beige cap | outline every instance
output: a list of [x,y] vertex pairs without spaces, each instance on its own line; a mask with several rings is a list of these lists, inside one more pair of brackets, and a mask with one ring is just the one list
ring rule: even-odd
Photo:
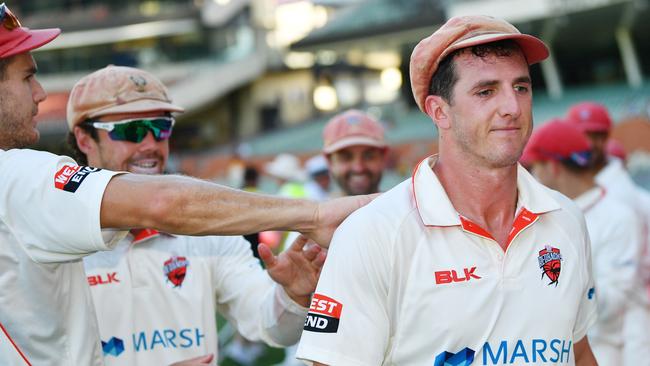
[[352,109],[333,117],[326,125],[323,131],[323,138],[324,142],[323,153],[329,154],[344,148],[357,145],[370,146],[385,148],[387,145],[384,139],[384,128],[381,123],[369,115],[359,110]]
[[460,49],[507,39],[511,39],[519,45],[529,65],[539,62],[548,57],[549,52],[544,42],[533,36],[521,33],[512,25],[506,21],[487,16],[461,16],[451,18],[435,32],[430,36],[420,41],[413,50],[410,61],[410,77],[413,95],[419,108],[424,112],[424,102],[429,93],[431,80],[441,60],[454,51]]
[[110,65],[86,76],[76,83],[70,94],[67,106],[67,120],[70,131],[76,125],[90,118],[94,118],[109,114],[146,112],[155,111],[183,112],[184,108],[171,104],[167,89],[160,80],[148,72],[135,68]]

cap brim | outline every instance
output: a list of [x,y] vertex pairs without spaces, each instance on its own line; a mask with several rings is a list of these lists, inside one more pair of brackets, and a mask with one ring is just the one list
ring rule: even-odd
[[57,28],[31,30],[27,28],[22,28],[29,36],[17,45],[4,53],[0,54],[0,58],[5,58],[30,51],[40,47],[50,42],[58,36],[61,32],[61,30]]
[[439,59],[443,58],[450,53],[456,50],[460,49],[497,41],[511,39],[519,45],[523,52],[529,65],[535,64],[546,59],[549,55],[549,50],[544,42],[533,36],[525,34],[499,33],[492,33],[490,34],[483,34],[461,41],[446,49],[443,55]]
[[123,104],[100,110],[92,113],[87,116],[89,118],[94,118],[111,114],[134,113],[158,111],[177,112],[184,112],[185,109],[179,106],[157,100],[145,99],[141,99],[130,103]]
[[347,147],[360,145],[363,146],[368,146],[380,148],[387,148],[387,143],[373,139],[368,137],[360,136],[353,136],[351,137],[342,139],[333,144],[330,145],[323,148],[323,152],[326,154],[329,154]]
[[545,160],[543,157],[532,149],[525,149],[520,158],[519,161],[521,164],[527,167],[531,166],[534,163],[540,161]]
[[573,125],[581,131],[585,133],[589,132],[598,133],[603,133],[608,132],[611,130],[607,127],[600,123],[586,122],[584,122],[580,121],[576,123],[572,123]]

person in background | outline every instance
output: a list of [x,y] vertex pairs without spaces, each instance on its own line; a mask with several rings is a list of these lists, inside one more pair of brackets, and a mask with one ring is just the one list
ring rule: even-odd
[[300,198],[306,197],[306,195],[304,183],[307,177],[305,172],[301,165],[299,158],[294,155],[287,153],[281,153],[264,166],[265,173],[275,179],[278,185],[278,190],[276,194],[283,197]]
[[628,365],[636,365],[646,363],[650,360],[650,333],[648,329],[650,325],[650,278],[642,275],[650,273],[650,268],[640,267],[650,263],[650,230],[650,194],[635,184],[627,171],[623,162],[619,159],[609,158],[606,152],[606,147],[610,138],[613,122],[607,108],[602,104],[590,101],[578,103],[570,107],[566,116],[567,121],[573,124],[585,134],[590,141],[594,158],[595,179],[597,183],[606,189],[608,193],[633,209],[638,217],[640,235],[634,245],[636,249],[636,264],[638,271],[634,280],[637,291],[632,292],[628,299],[628,305],[625,317],[624,336],[626,340],[623,353],[624,357],[623,364]]
[[326,200],[329,196],[331,182],[327,160],[324,156],[319,154],[308,159],[304,165],[309,176],[309,180],[305,184],[306,197],[318,201]]
[[639,219],[632,208],[619,201],[604,188],[596,183],[590,143],[586,136],[572,124],[558,119],[546,123],[534,131],[523,153],[521,161],[541,183],[564,194],[573,200],[584,213],[591,242],[595,287],[598,309],[598,320],[588,333],[590,343],[597,361],[602,365],[634,365],[624,362],[624,344],[630,340],[625,338],[623,331],[628,300],[638,288],[634,285],[637,272],[637,256],[635,243],[639,238]]
[[[172,235],[152,229],[133,230],[110,251],[97,253],[84,258],[84,265],[95,306],[106,364],[161,365],[192,359],[177,365],[215,364],[217,349],[216,311],[220,312],[249,340],[262,340],[274,346],[287,346],[297,342],[310,295],[314,288],[323,256],[319,257],[318,246],[303,252],[301,242],[275,259],[265,247],[262,256],[268,271],[263,271],[249,249],[249,245],[242,237],[230,236],[193,237]],[[182,108],[167,101],[167,90],[160,80],[143,70],[128,67],[108,66],[82,78],[72,89],[68,105],[68,121],[71,147],[79,154],[78,162],[100,168],[151,174],[163,174],[169,153],[169,140],[173,131],[174,119],[171,112],[181,112]],[[123,95],[120,104],[115,104],[113,95]],[[146,103],[141,99],[141,95],[147,95]]]
[[388,147],[384,139],[384,128],[381,123],[368,114],[358,110],[349,110],[335,116],[329,120],[323,131],[323,153],[327,159],[330,172],[344,196],[351,196],[379,192],[379,186],[386,163]]

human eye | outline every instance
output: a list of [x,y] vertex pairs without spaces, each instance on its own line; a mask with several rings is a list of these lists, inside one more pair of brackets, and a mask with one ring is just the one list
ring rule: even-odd
[[528,85],[515,85],[514,88],[516,92],[523,94],[528,93],[530,89]]
[[475,95],[481,97],[488,97],[492,95],[493,94],[493,90],[491,89],[481,89],[476,92]]

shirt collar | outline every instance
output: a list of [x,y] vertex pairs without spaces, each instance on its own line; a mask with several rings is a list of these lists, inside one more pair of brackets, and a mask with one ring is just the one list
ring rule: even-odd
[[583,213],[588,211],[596,205],[605,197],[606,193],[605,189],[599,186],[594,186],[574,199],[574,201]]
[[[437,177],[432,169],[437,159],[437,154],[426,158],[417,165],[412,176],[412,190],[417,209],[424,225],[429,226],[461,226],[461,217],[454,207]],[[560,205],[554,197],[550,194],[548,189],[535,180],[522,166],[518,165],[517,179],[518,195],[519,193],[517,213],[523,208],[535,214],[540,214],[560,209]]]

